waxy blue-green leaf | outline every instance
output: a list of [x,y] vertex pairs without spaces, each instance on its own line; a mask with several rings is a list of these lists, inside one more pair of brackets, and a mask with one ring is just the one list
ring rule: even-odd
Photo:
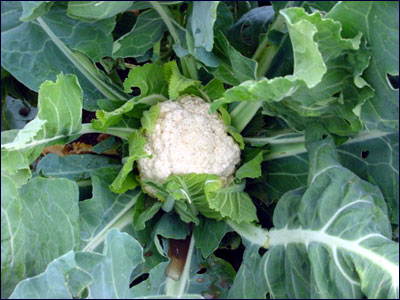
[[135,204],[142,195],[139,189],[127,192],[121,195],[112,192],[109,187],[118,174],[118,169],[111,167],[104,167],[104,168],[92,171],[91,174],[93,189],[91,198],[83,201],[79,201],[80,219],[80,249],[87,251],[97,251],[104,241],[107,230],[118,224],[119,228],[124,228],[132,223],[133,212]]
[[207,218],[200,218],[200,225],[196,226],[193,231],[194,236],[196,241],[195,246],[200,249],[202,256],[205,258],[209,257],[214,251],[218,249],[222,239],[227,232],[229,232],[229,229],[225,221],[219,221]]
[[44,272],[37,276],[20,282],[11,297],[21,299],[25,298],[30,299],[60,298],[69,299],[82,297],[82,294],[86,288],[89,295],[87,299],[108,299],[106,298],[123,299],[128,298],[129,294],[130,273],[144,261],[142,248],[138,242],[126,233],[120,233],[117,229],[113,229],[107,232],[104,249],[102,254],[94,252],[69,252],[53,261]]
[[215,53],[220,60],[220,64],[216,67],[206,67],[206,69],[216,77],[225,83],[232,85],[237,85],[247,80],[253,80],[257,79],[256,72],[257,66],[257,62],[251,59],[244,56],[231,45],[229,43],[226,37],[220,32],[215,36],[215,43],[213,53]]
[[42,272],[51,261],[71,250],[79,248],[79,231],[78,186],[73,182],[67,179],[54,179],[34,178],[20,188],[7,173],[2,172],[1,187],[2,192],[1,199],[2,241],[1,245],[2,253],[1,269],[2,277],[2,298],[8,297],[18,282],[27,277],[34,276]]
[[109,298],[118,299],[125,299],[129,297],[129,293],[130,275],[134,269],[141,265],[144,261],[143,250],[138,241],[126,233],[122,233],[115,229],[107,231],[103,252],[102,254],[87,252],[78,252],[76,255],[76,261],[80,268],[89,273],[93,279],[88,286],[89,298],[96,299],[105,299]]
[[38,113],[35,119],[28,123],[23,129],[16,131],[3,132],[1,149],[2,155],[2,170],[7,170],[12,176],[18,172],[24,172],[29,176],[30,172],[29,165],[40,153],[44,146],[56,143],[64,143],[68,141],[69,136],[79,133],[81,129],[82,99],[82,91],[77,80],[76,76],[59,74],[56,82],[47,81],[42,84],[39,91],[38,108]]
[[193,9],[191,17],[191,30],[193,35],[194,43],[194,47],[203,47],[206,51],[210,52],[212,50],[214,41],[213,31],[213,27],[217,16],[217,8],[219,4],[219,1],[193,1]]
[[[21,82],[32,90],[37,91],[42,83],[46,80],[55,80],[57,75],[61,72],[68,74],[76,74],[84,91],[85,97],[97,99],[105,96],[114,99],[126,99],[125,95],[106,77],[93,64],[90,60],[97,61],[104,56],[111,56],[112,48],[112,40],[111,33],[115,25],[115,20],[109,19],[93,23],[87,23],[70,19],[66,15],[66,4],[61,2],[54,3],[49,11],[44,15],[32,21],[22,22],[18,20],[22,13],[22,4],[18,1],[1,2],[2,23],[1,28],[2,43],[1,48],[1,54],[2,66]],[[89,62],[85,59],[75,51],[80,51],[90,58]]]
[[216,109],[220,104],[241,101],[263,102],[263,113],[273,116],[278,116],[287,122],[291,127],[302,130],[311,122],[316,119],[325,124],[331,132],[341,135],[349,135],[357,133],[362,127],[357,110],[372,94],[372,90],[361,77],[369,62],[369,53],[364,44],[360,43],[361,33],[350,39],[341,38],[341,23],[329,19],[323,18],[319,12],[310,15],[300,8],[288,8],[280,11],[287,24],[293,48],[295,65],[293,75],[268,79],[264,78],[257,81],[250,80],[228,90],[222,98],[212,103],[212,109]]
[[113,17],[119,13],[123,12],[130,8],[134,1],[116,1],[112,2],[106,1],[69,1],[68,6],[67,15],[71,18],[81,20],[87,22],[92,22]]
[[41,176],[51,178],[58,177],[67,178],[74,181],[78,181],[88,179],[92,176],[91,173],[96,170],[108,167],[117,168],[121,166],[117,160],[104,156],[90,154],[70,155],[63,157],[61,157],[53,153],[49,153],[40,160],[36,168],[35,172]]
[[151,9],[144,12],[139,15],[135,24],[131,31],[114,42],[112,57],[139,57],[145,54],[150,48],[151,50],[161,38],[166,29],[163,21],[157,12]]
[[257,220],[256,208],[248,194],[244,191],[245,181],[237,184],[231,184],[226,187],[222,187],[222,184],[220,180],[208,180],[205,184],[204,192],[205,192],[209,207],[221,214],[222,217],[226,217],[233,221],[238,223],[245,222],[249,223]]
[[[85,271],[79,268],[75,260],[75,252],[71,251],[57,258],[50,263],[44,272],[34,277],[22,281],[18,284],[10,298],[11,299],[68,299],[79,298],[84,290],[92,280],[92,277]],[[73,281],[69,279],[73,277]]]
[[399,75],[399,17],[399,7],[396,2],[386,1],[382,2],[366,1],[358,3],[345,1],[337,4],[326,16],[339,21],[343,24],[343,37],[354,36],[357,32],[361,31],[367,40],[372,54],[369,66],[365,72],[365,78],[374,90],[374,96],[367,100],[366,104],[361,107],[361,118],[368,130],[378,129],[388,131],[394,130],[399,131],[399,96],[398,89],[394,90],[391,86],[387,78],[388,74],[395,75]]
[[21,1],[22,9],[22,14],[19,19],[21,21],[31,21],[47,13],[53,4],[53,1]]

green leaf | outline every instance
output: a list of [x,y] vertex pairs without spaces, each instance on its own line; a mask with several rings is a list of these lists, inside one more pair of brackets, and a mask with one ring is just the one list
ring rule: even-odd
[[207,95],[210,100],[214,100],[222,97],[225,91],[224,85],[222,81],[216,78],[213,78],[212,80],[208,82],[206,86],[202,87],[202,89]]
[[178,202],[185,201],[191,211],[190,207],[194,206],[195,210],[207,217],[219,220],[221,219],[221,215],[214,209],[209,204],[204,190],[207,182],[219,181],[219,177],[215,175],[205,174],[193,174],[177,175],[170,175],[167,179],[164,185],[169,193],[171,195],[176,199],[175,206],[179,206]]
[[141,93],[141,97],[147,96],[153,94],[159,94],[167,96],[167,82],[164,77],[163,70],[161,66],[154,64],[146,64],[142,66],[136,66],[135,68],[131,69],[127,77],[124,82],[124,90],[128,93],[132,92],[132,88],[135,87],[139,88]]
[[53,2],[51,1],[23,1],[21,2],[22,8],[22,14],[19,19],[19,20],[24,22],[29,21],[31,21],[47,13],[53,4]]
[[198,212],[193,209],[195,208],[188,203],[189,202],[175,201],[175,203],[174,207],[175,211],[179,216],[181,220],[187,223],[193,222],[196,226],[199,225],[200,221],[198,217],[197,216]]
[[140,158],[148,157],[149,156],[144,150],[144,146],[146,143],[146,139],[141,134],[138,130],[134,130],[134,132],[130,135],[128,139],[129,145],[129,155],[124,163],[122,168],[117,176],[109,187],[115,193],[123,194],[128,190],[133,189],[139,185],[132,171],[134,166],[134,162]]
[[203,47],[206,51],[210,52],[213,47],[214,38],[213,33],[213,27],[216,20],[217,14],[217,8],[219,4],[219,1],[194,1],[193,4],[193,11],[191,17],[191,23],[190,23],[194,41],[194,47]]
[[260,177],[262,173],[261,170],[261,164],[263,160],[263,157],[264,151],[259,151],[253,158],[247,161],[236,171],[236,175],[234,176],[240,180],[244,179],[245,178],[256,178]]
[[68,141],[69,136],[79,133],[81,129],[82,97],[82,91],[77,80],[76,76],[59,74],[56,82],[47,81],[42,84],[39,91],[38,108],[38,113],[35,119],[30,122],[22,129],[18,131],[2,132],[2,143],[1,147],[2,157],[2,170],[7,170],[12,176],[18,172],[25,172],[30,174],[29,164],[38,157],[44,146],[58,143],[62,144]]
[[138,200],[134,207],[133,227],[137,231],[143,230],[147,221],[151,220],[154,216],[160,209],[163,204],[161,201],[154,200],[143,196],[138,199]]
[[103,254],[88,252],[78,252],[76,255],[76,261],[80,268],[84,270],[90,274],[93,280],[88,287],[90,297],[101,299],[114,298],[128,298],[129,293],[130,275],[132,271],[144,262],[143,254],[143,250],[140,244],[133,238],[126,233],[121,233],[116,229],[112,229],[107,232]]
[[114,159],[104,156],[88,154],[74,155],[68,155],[64,157],[61,157],[53,153],[49,153],[40,160],[36,168],[35,172],[41,176],[51,178],[57,177],[66,178],[75,181],[85,180],[90,178],[93,171],[107,167],[111,167],[116,168],[120,167],[120,163]]
[[200,81],[195,80],[184,77],[180,72],[178,67],[176,61],[170,61],[164,65],[164,71],[165,77],[169,84],[168,91],[170,99],[176,99],[180,94],[182,92],[188,88],[188,87],[195,86],[195,87],[200,85]]
[[205,218],[200,218],[200,225],[196,226],[193,231],[196,243],[195,246],[200,249],[203,257],[206,258],[210,256],[215,250],[217,250],[224,236],[230,230],[227,226],[226,222]]
[[100,110],[96,111],[97,120],[92,120],[92,123],[95,128],[99,130],[106,130],[107,128],[116,124],[122,120],[124,114],[131,112],[134,108],[138,108],[139,104],[153,105],[161,101],[166,100],[163,95],[167,96],[167,83],[163,74],[163,69],[161,66],[153,64],[145,64],[145,65],[132,68],[124,82],[124,89],[126,93],[132,92],[132,88],[140,88],[141,94],[124,103],[119,107],[110,111]]
[[155,124],[160,114],[161,107],[159,104],[152,106],[149,110],[144,112],[142,117],[141,119],[141,123],[142,125],[141,130],[144,134],[148,135],[152,134],[154,130]]
[[242,151],[245,147],[242,135],[237,131],[235,127],[231,126],[228,126],[227,132],[228,132],[239,145],[239,147]]
[[[259,247],[255,245],[247,245],[247,246],[243,255],[243,262],[236,276],[230,289],[228,294],[228,298],[233,299],[237,298],[250,299],[265,299],[268,288],[264,281],[266,278],[263,273],[260,267],[261,263],[261,257],[259,253]],[[276,271],[277,273],[281,270],[277,267]]]
[[208,203],[210,208],[215,210],[220,213],[222,217],[227,217],[233,221],[240,223],[241,222],[248,222],[257,221],[256,209],[251,199],[245,191],[244,193],[245,182],[238,184],[233,184],[227,187],[221,188],[222,183],[218,180],[209,181],[205,183],[205,189],[204,189]]
[[92,22],[113,17],[119,13],[126,11],[133,3],[133,1],[117,1],[116,3],[112,3],[105,1],[72,1],[68,3],[68,8],[67,13],[68,17],[75,19],[81,20],[87,22]]
[[[40,85],[46,80],[55,80],[57,75],[61,72],[68,74],[76,74],[83,89],[85,98],[97,99],[105,96],[114,99],[126,99],[125,95],[115,86],[96,68],[90,60],[97,61],[104,56],[111,56],[112,46],[112,38],[111,33],[115,25],[115,20],[109,19],[93,23],[86,23],[69,19],[66,15],[66,4],[60,2],[54,3],[47,14],[29,22],[19,22],[18,20],[22,13],[21,3],[16,1],[3,2],[1,10],[4,21],[1,28],[2,32],[1,37],[3,41],[1,48],[1,54],[2,66],[21,82],[34,91],[38,91]],[[84,59],[79,51],[91,58]]]
[[274,18],[274,12],[272,6],[264,6],[251,9],[246,13],[229,28],[227,35],[228,38],[233,47],[241,52],[244,56],[250,57],[254,54],[258,46],[263,34],[267,32],[268,28],[272,22]]
[[118,174],[118,170],[114,168],[106,167],[101,169],[92,171],[91,174],[93,189],[91,198],[83,201],[79,201],[80,219],[80,249],[87,251],[97,251],[102,244],[105,238],[106,230],[118,224],[119,228],[123,228],[132,223],[133,208],[142,195],[139,189],[127,192],[121,195],[114,193],[108,188]]
[[[75,253],[71,251],[54,260],[49,264],[45,271],[37,276],[22,281],[18,284],[10,298],[11,299],[66,299],[79,298],[85,287],[92,281],[92,277],[86,272],[78,267],[75,260]],[[72,277],[73,281],[68,280]]]
[[[264,255],[262,264],[271,296],[279,298],[285,297],[358,298],[364,295],[369,298],[398,298],[398,244],[391,240],[391,229],[384,200],[378,188],[362,180],[338,163],[333,140],[330,136],[321,140],[318,130],[310,130],[306,134],[311,163],[307,190],[303,188],[288,192],[279,201],[274,214],[274,228],[269,237],[269,245],[271,249]],[[376,285],[376,278],[381,278],[380,284]],[[277,265],[285,265],[285,268],[277,269]],[[330,272],[325,272],[329,265]],[[305,282],[303,278],[311,278]]]
[[54,179],[34,178],[19,189],[16,183],[6,173],[2,172],[1,185],[1,199],[2,241],[1,245],[2,251],[1,271],[2,275],[2,298],[8,297],[18,282],[27,277],[34,276],[44,271],[48,263],[59,256],[79,247],[79,231],[78,186],[72,181],[65,179]]
[[210,67],[205,68],[210,72],[217,78],[224,82],[231,85],[237,85],[244,81],[249,80],[253,80],[257,79],[256,75],[257,63],[253,60],[244,56],[234,48],[229,43],[225,36],[221,33],[216,35],[214,48],[214,52],[220,60],[219,66],[215,68]]
[[364,43],[360,43],[360,33],[352,39],[345,39],[340,36],[341,26],[339,22],[324,18],[317,12],[309,16],[302,8],[291,8],[280,11],[287,23],[293,47],[295,64],[294,74],[270,79],[263,78],[258,81],[247,81],[238,86],[229,89],[221,99],[213,102],[211,106],[213,110],[223,103],[229,103],[237,101],[247,101],[258,102],[262,101],[264,114],[280,117],[297,130],[303,130],[309,124],[316,120],[322,123],[332,132],[339,135],[353,135],[363,128],[357,111],[364,102],[372,96],[372,90],[360,76],[369,63],[369,53]]
[[368,130],[378,129],[388,131],[394,130],[398,131],[399,127],[399,96],[398,89],[394,90],[390,85],[387,78],[387,74],[398,75],[399,73],[398,63],[399,59],[399,38],[398,34],[399,22],[399,8],[397,4],[389,1],[378,3],[372,1],[368,1],[358,4],[351,2],[340,2],[326,15],[330,18],[340,21],[343,26],[343,36],[354,36],[359,30],[367,40],[372,54],[369,66],[366,70],[364,77],[373,88],[375,92],[373,97],[367,100],[365,105],[361,106],[361,118]]
[[[363,131],[357,137],[350,139],[338,147],[337,150],[342,165],[356,174],[361,178],[379,187],[383,194],[388,207],[390,219],[393,224],[398,224],[398,217],[399,197],[397,192],[399,184],[398,169],[398,152],[399,142],[398,135],[394,133],[379,131],[373,131],[369,132]],[[271,149],[265,156],[266,161],[263,176],[255,181],[249,188],[250,193],[252,196],[256,193],[255,189],[260,189],[266,194],[269,202],[277,200],[285,193],[289,191],[306,185],[309,164],[308,157],[304,143],[304,138],[297,134],[289,133],[280,135],[274,138],[255,138],[250,140],[257,142],[269,142]]]
[[155,10],[150,9],[141,13],[138,17],[134,26],[130,31],[114,42],[113,53],[113,57],[138,57],[144,55],[148,50],[153,48],[157,42],[161,39],[166,28],[163,21]]

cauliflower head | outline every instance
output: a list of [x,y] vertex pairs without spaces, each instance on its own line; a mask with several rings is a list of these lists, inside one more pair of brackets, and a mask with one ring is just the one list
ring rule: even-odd
[[142,158],[138,160],[141,179],[149,179],[162,184],[170,174],[179,175],[192,173],[203,174],[214,174],[219,176],[223,181],[227,181],[233,174],[236,166],[240,160],[240,149],[232,137],[227,134],[227,128],[217,113],[209,114],[210,105],[200,98],[195,96],[185,96],[176,101],[169,100],[160,104],[160,112],[152,133],[146,135],[147,142],[143,148],[152,158]]

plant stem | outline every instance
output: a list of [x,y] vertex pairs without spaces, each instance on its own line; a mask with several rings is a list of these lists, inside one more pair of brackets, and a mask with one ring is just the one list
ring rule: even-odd
[[[175,28],[173,23],[179,24],[172,19],[171,14],[168,7],[160,5],[157,1],[151,1],[149,2],[158,13],[163,20],[167,27],[175,43],[176,44],[180,44],[180,41],[178,33]],[[195,59],[190,55],[180,58],[183,74],[187,77],[191,78],[198,81],[198,74]]]
[[180,298],[184,295],[186,286],[189,280],[189,274],[194,246],[195,243],[194,234],[192,234],[186,259],[185,265],[182,273],[180,277],[177,281],[168,277],[167,276],[165,292],[167,296],[171,296],[175,299],[179,299]]
[[116,136],[127,140],[129,136],[133,133],[135,129],[130,128],[118,127],[109,127],[107,130],[103,131],[97,130],[93,128],[91,123],[84,123],[86,124],[82,124],[82,129],[78,132],[74,134],[76,134],[80,135],[90,133],[104,133]]
[[268,230],[262,228],[262,227],[253,224],[243,223],[245,222],[240,223],[236,223],[230,220],[227,220],[226,223],[237,233],[243,238],[247,240],[253,244],[259,245],[259,246],[264,248],[268,248],[269,244],[269,241]]
[[232,126],[234,126],[238,132],[241,132],[253,118],[254,116],[262,105],[262,103],[260,102],[255,102],[241,101],[230,113]]

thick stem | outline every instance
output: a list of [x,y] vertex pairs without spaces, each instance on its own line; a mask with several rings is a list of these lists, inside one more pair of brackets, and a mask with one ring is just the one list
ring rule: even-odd
[[180,277],[177,281],[168,277],[167,276],[165,292],[167,296],[170,296],[176,299],[180,298],[184,295],[186,286],[189,280],[189,274],[194,246],[195,242],[194,235],[192,234],[188,251],[184,268],[182,273]]
[[238,132],[241,132],[253,118],[256,113],[257,113],[258,109],[262,106],[262,102],[253,102],[241,101],[230,113],[232,122],[232,126],[234,126]]
[[268,230],[264,229],[259,226],[242,222],[243,223],[236,223],[230,220],[227,220],[226,223],[237,233],[243,238],[252,243],[252,244],[259,245],[259,246],[264,248],[268,248],[269,244],[269,241]]

